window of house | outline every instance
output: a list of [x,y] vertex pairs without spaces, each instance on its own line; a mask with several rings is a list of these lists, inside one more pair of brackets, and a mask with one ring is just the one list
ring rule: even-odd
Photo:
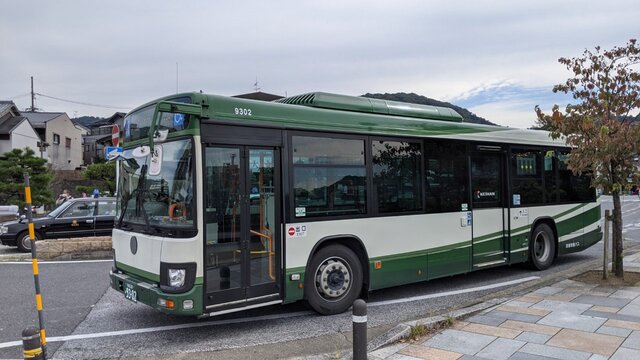
[[366,213],[366,174],[364,148],[365,141],[361,139],[348,139],[302,136],[292,136],[293,179],[295,218],[330,216],[361,215]]
[[71,139],[67,137],[65,139],[65,147],[67,148],[71,148]]
[[60,143],[60,135],[54,133],[53,136],[53,144],[55,145],[59,145]]

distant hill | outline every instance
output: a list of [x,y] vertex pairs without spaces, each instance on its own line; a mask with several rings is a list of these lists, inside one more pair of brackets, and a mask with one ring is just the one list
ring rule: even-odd
[[83,126],[88,127],[94,123],[98,121],[100,121],[106,119],[106,118],[91,116],[80,116],[82,117],[73,118],[72,121]]
[[386,100],[397,101],[418,104],[436,106],[452,108],[463,117],[463,121],[469,123],[473,123],[491,125],[497,126],[497,125],[485,119],[474,114],[468,110],[447,102],[443,102],[413,93],[386,93],[382,94],[378,93],[374,94],[368,93],[361,96],[365,97]]

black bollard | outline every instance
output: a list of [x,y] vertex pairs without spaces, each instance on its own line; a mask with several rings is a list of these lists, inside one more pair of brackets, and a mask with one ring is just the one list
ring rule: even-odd
[[31,360],[31,359],[40,360],[44,358],[43,350],[41,344],[40,332],[39,328],[35,327],[29,327],[24,329],[22,333],[23,351],[23,358]]
[[353,360],[367,360],[367,306],[365,301],[361,299],[357,299],[353,305]]

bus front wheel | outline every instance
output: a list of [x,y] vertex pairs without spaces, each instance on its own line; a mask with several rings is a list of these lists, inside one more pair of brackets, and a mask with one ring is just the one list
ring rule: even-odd
[[356,254],[348,248],[340,245],[329,245],[319,250],[313,257],[309,265],[305,279],[305,295],[310,306],[320,314],[327,315],[341,313],[347,310],[357,298],[362,288],[363,278],[362,266]]
[[533,269],[538,270],[547,270],[552,264],[555,257],[555,237],[551,228],[546,224],[541,224],[536,226],[533,232],[529,248],[530,254],[530,264]]

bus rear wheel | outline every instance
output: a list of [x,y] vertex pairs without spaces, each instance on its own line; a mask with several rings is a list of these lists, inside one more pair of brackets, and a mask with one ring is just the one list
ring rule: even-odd
[[555,257],[555,237],[551,228],[546,224],[541,224],[536,226],[532,235],[529,248],[530,254],[530,266],[536,270],[547,270],[552,264]]
[[305,281],[305,295],[310,306],[320,314],[327,315],[341,313],[347,310],[358,297],[362,288],[363,278],[362,266],[356,254],[348,248],[340,245],[329,245],[319,250],[313,257],[306,272]]

